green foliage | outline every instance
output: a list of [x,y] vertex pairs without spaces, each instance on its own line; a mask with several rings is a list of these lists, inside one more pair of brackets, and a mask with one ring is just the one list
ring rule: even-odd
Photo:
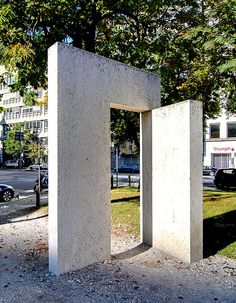
[[[19,124],[15,124],[11,130],[7,131],[7,139],[4,141],[5,145],[5,149],[6,153],[10,155],[14,158],[20,158],[20,150],[24,153],[28,142],[30,141],[30,133],[27,131],[23,130],[23,124],[21,123],[17,123]],[[20,132],[24,133],[24,140],[21,141],[21,142],[15,139],[15,134],[16,132]]]
[[32,106],[36,104],[37,99],[38,95],[37,92],[33,91],[29,92],[26,92],[24,95],[24,104],[30,106]]
[[[88,50],[142,69],[160,74],[162,89],[162,105],[174,103],[189,99],[199,100],[203,102],[204,114],[205,118],[217,116],[222,106],[235,113],[236,94],[235,85],[235,56],[236,0],[224,0],[220,1],[204,0],[168,0],[164,1],[150,0],[121,0],[117,1],[105,0],[22,0],[0,0],[0,63],[6,66],[9,74],[14,75],[14,83],[11,87],[14,91],[19,90],[21,94],[25,95],[27,86],[47,88],[46,68],[47,64],[47,48],[57,41]],[[117,144],[123,140],[116,131],[129,132],[129,125],[126,120],[121,122],[122,113],[118,114],[113,113],[112,134]],[[27,104],[35,103],[34,96],[29,95],[24,98]],[[138,134],[133,137],[131,132],[128,140],[137,142]],[[132,114],[129,119],[133,119]]]
[[[5,149],[6,153],[10,155],[14,158],[20,158],[20,149],[25,157],[32,159],[34,159],[38,157],[38,146],[36,141],[37,139],[31,135],[29,131],[26,129],[24,129],[24,123],[17,123],[19,124],[14,124],[14,125],[11,130],[7,131],[7,139],[4,141],[5,145]],[[15,139],[15,133],[18,132],[22,132],[24,135],[24,140],[20,141]],[[40,156],[42,157],[44,153],[44,150],[42,146],[40,148]]]
[[37,142],[38,141],[31,140],[28,144],[26,149],[26,153],[27,157],[33,160],[37,158],[38,158],[38,150],[40,147],[40,158],[43,158],[44,154],[44,148],[42,144],[41,143],[39,148],[39,146]]
[[[236,0],[225,0],[220,2],[206,1],[206,9],[204,13],[204,22],[202,22],[197,26],[187,32],[185,39],[192,42],[197,51],[195,57],[192,61],[190,67],[191,76],[188,77],[186,81],[186,88],[198,92],[202,89],[206,93],[201,96],[200,100],[204,101],[204,108],[206,117],[211,117],[218,113],[217,110],[219,111],[222,106],[231,111],[235,111],[236,96],[235,89],[236,77],[235,79],[236,63],[235,57],[236,51],[236,34],[235,30],[236,24]],[[217,104],[212,108],[212,103]]]
[[121,145],[125,142],[128,141],[132,142],[136,145],[137,149],[138,152],[139,148],[139,115],[138,113],[125,111],[123,110],[111,109],[111,139],[117,146]]

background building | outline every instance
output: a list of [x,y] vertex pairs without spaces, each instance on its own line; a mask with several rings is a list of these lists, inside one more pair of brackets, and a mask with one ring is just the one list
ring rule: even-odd
[[236,149],[236,115],[230,115],[224,112],[219,118],[215,119],[211,119],[207,121],[207,127],[205,135],[204,154],[204,165],[209,165],[213,166],[217,168],[222,168],[235,167]]
[[[9,125],[10,129],[16,123],[24,122],[26,129],[40,137],[41,142],[45,149],[45,160],[47,160],[48,133],[48,113],[47,106],[43,105],[37,106],[27,106],[23,103],[23,99],[19,93],[14,93],[10,91],[8,85],[11,85],[12,79],[11,77],[6,76],[4,80],[6,85],[2,84],[0,86],[0,106],[6,110],[0,116],[0,121],[4,116],[5,122]],[[43,98],[45,93],[43,90],[39,91],[39,97]],[[2,141],[1,143],[0,158],[0,163],[2,158]],[[29,92],[31,89],[29,87]],[[0,131],[2,132],[2,128]]]
[[118,149],[114,147],[114,143],[112,141],[111,143],[111,170],[113,170],[117,168],[124,167],[129,167],[138,170],[140,169],[140,159],[139,155],[136,150],[137,148],[134,143],[127,142],[121,145],[120,145]]

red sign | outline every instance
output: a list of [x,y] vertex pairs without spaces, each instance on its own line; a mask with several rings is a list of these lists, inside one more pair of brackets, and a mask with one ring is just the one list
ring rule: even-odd
[[228,147],[213,147],[214,151],[226,151],[224,152],[229,151],[234,151],[234,148]]

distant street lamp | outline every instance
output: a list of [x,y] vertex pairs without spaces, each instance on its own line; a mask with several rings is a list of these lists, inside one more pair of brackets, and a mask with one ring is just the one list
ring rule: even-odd
[[[116,187],[118,187],[119,170],[119,150],[118,146],[115,146],[114,142],[111,142],[111,147],[112,153],[115,157],[115,168],[114,168],[116,175]],[[113,178],[112,180],[112,188],[113,186]]]
[[21,170],[23,162],[23,158],[22,145],[22,141],[24,141],[24,132],[21,131],[21,125],[20,127],[20,131],[15,132],[15,140],[19,141],[20,148],[19,149],[19,170]]
[[37,158],[38,166],[38,189],[36,193],[36,207],[39,208],[40,206],[40,195],[41,187],[40,189],[41,183],[40,174],[41,176],[40,167],[40,133],[41,132],[37,131],[36,135],[38,147],[38,160]]
[[35,193],[36,195],[36,207],[39,208],[40,206],[40,198],[41,184],[40,176],[41,172],[40,165],[40,132],[38,128],[35,128],[31,133],[34,137],[36,139],[37,145],[37,155],[38,173],[38,182]]
[[5,141],[7,137],[6,134],[6,128],[8,125],[6,122],[4,117],[3,116],[1,122],[0,120],[0,124],[2,127],[2,131],[0,139],[2,143],[2,157],[1,162],[4,163],[4,158],[5,148],[4,139]]

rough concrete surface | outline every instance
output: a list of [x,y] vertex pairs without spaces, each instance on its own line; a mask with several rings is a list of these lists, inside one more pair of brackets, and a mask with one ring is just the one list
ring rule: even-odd
[[[112,260],[105,260],[76,271],[56,276],[48,272],[48,257],[47,212],[42,209],[36,211],[34,197],[22,200],[16,200],[9,203],[0,203],[0,303],[21,303],[43,302],[48,303],[61,302],[134,302],[138,303],[159,302],[236,302],[236,261],[219,256],[213,256],[195,263],[190,266],[162,252],[152,248],[138,246],[138,241],[132,236],[127,236],[122,237],[112,236]],[[68,246],[68,255],[71,250]]]
[[153,140],[152,144],[153,162],[152,192],[153,196],[153,246],[162,250],[180,259],[185,262],[190,262],[201,260],[203,256],[203,236],[202,232],[203,226],[202,193],[202,103],[195,101],[186,101],[157,109],[152,111],[153,129]]
[[[60,43],[56,43],[48,49],[48,109],[49,123],[48,127],[49,171],[54,171],[49,176],[49,267],[52,272],[58,274],[78,269],[110,257],[111,253],[110,240],[110,127],[110,107],[125,109],[141,112],[160,107],[160,77],[156,74],[143,71],[89,52]],[[67,251],[70,246],[70,255]]]

